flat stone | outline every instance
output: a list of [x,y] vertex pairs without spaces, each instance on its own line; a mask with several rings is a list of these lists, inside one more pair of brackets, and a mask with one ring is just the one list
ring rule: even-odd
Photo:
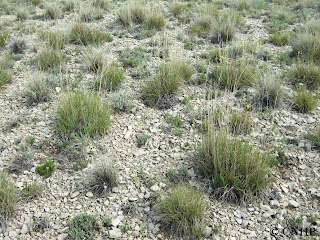
[[270,206],[276,206],[276,207],[280,206],[280,203],[276,200],[271,200],[270,202]]
[[121,237],[122,235],[122,233],[120,229],[116,228],[117,229],[110,230],[109,233],[109,237],[112,239],[117,239]]
[[93,197],[93,193],[91,192],[87,192],[86,195],[88,198],[92,198]]
[[119,224],[120,226],[121,221],[117,218],[116,219],[112,219],[112,226],[117,227]]
[[289,206],[296,208],[297,208],[301,205],[299,203],[294,200],[289,200],[288,203],[289,201]]
[[76,198],[80,193],[79,191],[75,191],[77,192],[72,193],[70,197],[72,198]]
[[24,224],[21,229],[21,234],[26,234],[28,232],[28,228],[26,224]]
[[209,237],[212,233],[212,229],[213,228],[206,226],[204,230],[203,229],[203,233],[205,237]]
[[146,151],[140,148],[140,149],[135,152],[134,155],[134,156],[138,157],[143,155],[146,154]]
[[160,190],[160,187],[157,185],[152,185],[154,186],[150,187],[151,190],[155,192]]

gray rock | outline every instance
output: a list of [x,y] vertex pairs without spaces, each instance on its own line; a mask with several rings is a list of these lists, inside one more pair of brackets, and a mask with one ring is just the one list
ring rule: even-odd
[[152,185],[154,186],[150,187],[151,190],[155,192],[160,190],[160,187],[157,185]]
[[117,229],[110,230],[109,233],[109,237],[112,239],[119,239],[122,235],[122,233],[120,229],[116,228]]
[[270,206],[275,206],[276,207],[280,206],[280,203],[276,200],[271,200],[270,202]]
[[70,197],[72,198],[76,198],[80,193],[79,191],[75,191],[77,192],[72,193]]
[[296,208],[297,208],[301,205],[299,203],[294,200],[290,200],[288,201],[289,205],[290,206]]
[[121,221],[117,218],[116,219],[112,219],[112,226],[118,227],[116,226],[120,225]]
[[134,156],[138,157],[143,155],[146,154],[146,151],[140,148],[140,149],[135,152],[134,155]]
[[205,237],[209,237],[212,233],[212,228],[208,226],[207,225],[203,231],[203,233]]
[[21,234],[26,234],[28,232],[28,228],[26,224],[24,224],[21,229]]
[[91,192],[87,192],[86,195],[88,198],[92,198],[93,197],[93,193]]

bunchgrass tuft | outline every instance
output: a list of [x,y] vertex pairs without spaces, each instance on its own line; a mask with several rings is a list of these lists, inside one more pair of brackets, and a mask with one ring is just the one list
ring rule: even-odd
[[61,65],[65,60],[65,55],[62,51],[58,49],[54,49],[49,47],[44,47],[38,51],[38,54],[36,58],[37,64],[39,69],[42,70],[47,70],[55,68],[61,66]]
[[121,83],[124,79],[124,70],[115,63],[112,63],[112,64],[102,67],[101,71],[99,71],[98,76],[97,74],[95,85],[97,90],[104,89],[108,90],[113,91],[119,88]]
[[158,203],[158,207],[160,215],[163,221],[171,230],[175,234],[186,239],[196,239],[201,237],[204,226],[204,215],[206,208],[204,198],[201,192],[193,187],[189,185],[181,183],[175,186],[171,189],[169,194],[162,200]]
[[63,33],[58,31],[42,30],[39,32],[39,36],[41,40],[45,41],[46,45],[54,49],[63,49],[67,41],[67,36]]
[[217,84],[222,87],[224,87],[231,90],[235,90],[245,86],[249,86],[255,81],[256,75],[256,69],[252,63],[248,59],[242,58],[238,60],[229,60],[223,61],[219,64],[214,67],[212,71],[209,75],[209,78],[212,79],[213,84]]
[[14,40],[10,47],[11,48],[11,52],[15,54],[22,54],[26,48],[26,44],[24,40],[22,39],[17,39],[15,40]]
[[49,100],[50,95],[51,91],[49,80],[49,78],[41,74],[35,74],[27,86],[27,88],[25,94],[26,102],[28,105],[37,104],[41,102],[45,102]]
[[318,97],[314,95],[311,91],[307,90],[304,86],[299,86],[301,87],[298,87],[296,95],[294,96],[294,100],[295,108],[300,112],[304,113],[308,113],[315,109],[317,107],[318,103]]
[[94,20],[98,20],[103,18],[103,11],[101,8],[97,8],[92,5],[83,3],[83,4],[80,5],[79,14],[79,16],[80,20],[86,22],[90,22]]
[[320,67],[313,63],[314,62],[308,63],[299,62],[292,66],[288,73],[288,76],[294,86],[298,84],[302,84],[306,86],[308,89],[313,90],[318,89],[316,88],[320,86]]
[[248,143],[238,139],[233,139],[229,137],[228,131],[223,129],[217,130],[211,127],[210,118],[208,118],[209,122],[208,130],[203,137],[202,143],[199,149],[199,153],[196,162],[201,173],[206,177],[210,179],[215,191],[216,196],[231,200],[241,200],[248,196],[257,194],[271,182],[270,173],[270,168],[273,158],[267,154],[261,152]]
[[28,200],[37,198],[37,197],[41,196],[42,193],[44,189],[44,186],[42,184],[35,182],[33,182],[21,190],[19,194],[20,198]]
[[293,38],[291,42],[292,48],[292,56],[296,57],[300,57],[306,60],[311,61],[320,62],[320,33],[318,32],[302,31],[304,32],[300,32],[294,37]]
[[285,98],[286,94],[283,87],[283,83],[279,75],[279,74],[269,70],[265,70],[259,74],[256,80],[253,84],[253,88],[255,89],[256,93],[256,105],[258,105],[264,108],[274,108],[278,106],[283,100]]
[[89,185],[88,188],[93,192],[100,196],[106,195],[107,193],[111,191],[113,187],[117,186],[118,182],[118,174],[112,163],[109,161],[102,161],[98,166],[89,173],[88,178]]
[[240,112],[232,111],[231,114],[229,122],[230,128],[233,133],[240,134],[248,134],[252,131],[253,125],[252,119],[251,119],[250,115],[246,112]]
[[189,80],[193,74],[192,68],[182,59],[174,59],[169,62],[161,65],[154,79],[147,83],[143,88],[143,95],[142,97],[145,103],[149,106],[156,106],[159,108],[169,108],[173,103],[174,96],[180,86],[184,80]]
[[8,178],[8,177],[5,173],[1,172],[0,175],[0,216],[5,219],[6,219],[11,216],[15,209],[16,204],[18,201],[18,192],[14,185],[13,184]]
[[269,41],[274,44],[278,46],[283,46],[287,45],[290,41],[290,37],[292,37],[287,33],[283,33],[279,31],[277,31],[273,33],[269,36]]
[[5,84],[10,83],[12,80],[12,75],[11,71],[7,69],[4,65],[0,63],[0,87],[1,87]]
[[96,134],[102,134],[109,128],[110,124],[110,119],[111,111],[108,105],[102,102],[97,94],[91,94],[79,91],[72,93],[68,93],[61,101],[61,103],[58,108],[58,130],[60,133],[69,135],[72,134],[93,136]]
[[112,41],[113,39],[111,35],[100,30],[96,28],[90,26],[83,23],[76,23],[72,26],[70,36],[70,41],[75,44],[89,45],[90,44],[99,44],[103,43],[107,41]]
[[86,66],[89,70],[96,73],[97,72],[103,68],[104,62],[103,52],[91,47],[88,47],[82,51],[82,59]]
[[57,19],[61,17],[62,15],[62,11],[60,7],[58,7],[60,6],[54,3],[52,3],[45,6],[45,17],[49,19]]

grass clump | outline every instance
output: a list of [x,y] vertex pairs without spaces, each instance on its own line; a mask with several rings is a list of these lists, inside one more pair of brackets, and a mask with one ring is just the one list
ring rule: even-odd
[[60,50],[47,47],[43,47],[45,48],[40,49],[36,58],[36,61],[39,69],[42,70],[48,70],[53,68],[58,67],[65,61],[65,54]]
[[6,68],[5,66],[0,63],[0,87],[1,87],[5,84],[10,83],[12,80],[12,75],[11,71]]
[[18,9],[16,13],[17,20],[22,21],[23,21],[27,20],[29,16],[28,12],[23,9]]
[[190,27],[190,31],[194,34],[204,37],[208,35],[212,28],[214,24],[214,17],[210,15],[204,15],[196,18],[193,23]]
[[112,63],[112,64],[102,68],[102,70],[98,73],[95,84],[96,85],[96,89],[104,89],[112,91],[117,89],[120,85],[124,79],[124,73],[123,69],[119,67],[116,63]]
[[283,83],[279,75],[271,71],[267,70],[262,73],[259,74],[259,76],[253,84],[253,86],[256,91],[256,96],[257,104],[263,107],[270,108],[274,108],[278,106],[282,101],[285,97],[285,92],[283,88]]
[[273,34],[269,35],[269,41],[274,44],[278,46],[283,46],[287,45],[290,41],[290,35],[287,33],[283,33],[279,31],[274,32]]
[[12,183],[8,180],[8,176],[4,173],[0,173],[0,215],[5,219],[6,219],[11,216],[15,209],[15,206],[18,201],[18,192],[17,190]]
[[209,78],[213,80],[213,84],[217,84],[221,86],[231,90],[235,90],[245,86],[251,85],[255,81],[256,75],[256,70],[253,64],[246,59],[243,58],[239,60],[227,60],[222,62],[214,67],[211,73],[209,74]]
[[27,86],[27,89],[25,95],[26,101],[28,105],[37,104],[41,102],[45,102],[49,100],[51,89],[49,81],[49,78],[44,76],[40,74],[36,74],[32,79]]
[[93,192],[101,196],[105,195],[112,190],[113,187],[117,186],[118,182],[118,174],[113,165],[110,161],[102,161],[97,168],[96,168],[89,174],[88,179],[89,184],[88,188]]
[[112,41],[113,39],[111,35],[107,33],[105,33],[96,28],[94,28],[82,23],[76,23],[71,27],[70,39],[72,43],[85,45],[94,44],[100,44],[107,41]]
[[109,99],[114,110],[118,111],[119,112],[129,112],[133,107],[131,96],[129,96],[127,92],[123,91],[119,91],[119,92],[110,93],[108,96]]
[[247,134],[251,132],[252,130],[253,124],[252,120],[247,112],[240,112],[232,111],[230,118],[230,123],[229,121],[230,127],[232,132],[238,134]]
[[311,90],[315,90],[320,84],[320,67],[313,63],[314,62],[308,63],[299,62],[296,64],[289,70],[288,75],[294,86],[295,85],[300,84],[300,83],[304,85],[309,89]]
[[23,199],[34,199],[40,196],[42,193],[44,189],[44,186],[42,184],[35,182],[33,182],[21,190],[19,196]]
[[303,86],[301,86],[297,89],[297,93],[294,97],[294,103],[297,110],[302,113],[308,113],[310,112],[316,108],[318,104],[318,97],[314,96],[313,93],[308,90]]
[[92,136],[96,134],[102,134],[109,128],[110,124],[110,118],[111,112],[109,106],[102,102],[97,94],[89,94],[79,91],[72,93],[68,93],[66,97],[62,99],[61,103],[58,108],[58,131],[63,134],[70,134],[85,135]]
[[79,13],[79,17],[81,21],[90,22],[94,20],[98,20],[103,18],[103,10],[99,8],[93,7],[95,6],[88,4],[84,4],[84,3],[80,5]]
[[320,127],[319,127],[313,132],[309,132],[307,138],[308,136],[308,138],[315,147],[320,147]]
[[53,161],[54,160],[48,159],[44,164],[37,167],[36,168],[36,172],[42,176],[44,176],[46,178],[50,177],[53,173],[53,172],[55,169],[55,165]]
[[10,47],[12,53],[17,54],[22,54],[26,48],[26,44],[24,40],[22,39],[18,39],[14,40]]
[[236,32],[236,25],[235,21],[230,18],[226,18],[228,19],[219,20],[219,22],[218,23],[214,25],[213,30],[212,28],[210,39],[212,43],[218,43],[227,42],[231,41],[234,37]]
[[147,28],[152,29],[162,30],[164,28],[165,24],[164,16],[161,12],[153,10],[148,14],[148,16],[146,22],[146,24]]
[[0,47],[4,47],[5,46],[7,41],[10,37],[11,36],[7,33],[3,32],[4,33],[0,33]]
[[66,35],[62,33],[57,31],[43,30],[39,32],[39,36],[41,40],[45,41],[47,46],[56,49],[63,49],[67,41],[67,39]]
[[293,38],[291,42],[292,48],[292,53],[291,55],[295,57],[300,57],[306,60],[318,62],[320,61],[320,33],[316,32],[312,32],[306,31],[304,32],[300,32]]
[[91,240],[95,239],[96,233],[98,229],[98,222],[95,216],[90,214],[85,213],[81,213],[70,220],[69,225],[69,229],[68,234],[66,238],[68,240],[73,240],[84,239]]
[[204,199],[202,193],[189,185],[185,184],[180,184],[173,187],[168,195],[162,200],[158,203],[158,207],[160,215],[162,219],[171,229],[175,233],[179,236],[183,236],[189,239],[200,238],[202,234],[202,230],[204,214],[206,209]]
[[91,47],[87,47],[82,53],[82,59],[86,66],[91,72],[95,72],[95,73],[102,69],[104,62],[103,52]]
[[93,6],[99,8],[106,10],[110,7],[111,3],[109,0],[93,0],[92,3]]
[[172,107],[174,95],[184,80],[189,80],[193,73],[192,68],[184,61],[180,59],[175,59],[165,64],[160,65],[160,67],[156,75],[153,80],[148,83],[147,85],[143,86],[143,95],[142,97],[145,103],[150,106],[156,106],[159,108],[169,108],[171,105]]
[[151,136],[147,134],[138,134],[137,137],[137,144],[139,148],[145,145],[147,141],[147,140],[151,138]]
[[215,189],[217,196],[226,198],[232,200],[239,200],[252,194],[256,194],[271,182],[270,173],[270,167],[273,160],[269,155],[260,152],[248,143],[238,139],[229,138],[226,130],[217,131],[210,127],[203,137],[202,144],[199,149],[199,153],[197,162],[200,172],[205,176],[211,180],[212,184]]
[[50,4],[49,3],[46,7],[45,5],[45,17],[49,19],[57,19],[61,17],[62,15],[62,11],[60,7],[56,4],[52,4],[54,3]]

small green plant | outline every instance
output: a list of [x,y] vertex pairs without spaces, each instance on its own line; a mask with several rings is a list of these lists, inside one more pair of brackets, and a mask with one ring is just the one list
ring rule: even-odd
[[189,185],[184,184],[180,184],[173,187],[168,195],[162,200],[158,203],[158,207],[160,215],[165,223],[179,236],[183,236],[188,237],[194,236],[201,235],[202,231],[203,221],[205,209],[206,209],[204,199],[201,192],[194,188]]
[[58,108],[58,131],[63,134],[71,134],[92,136],[96,134],[100,134],[105,132],[109,128],[110,124],[110,118],[111,112],[109,106],[102,102],[97,94],[89,94],[82,92],[78,91],[73,93],[68,93],[67,96],[62,99],[61,103]]
[[[240,200],[253,194],[257,194],[262,189],[266,187],[272,180],[270,176],[270,167],[274,160],[271,156],[256,149],[248,143],[238,139],[229,138],[227,130],[216,131],[213,127],[208,127],[208,130],[203,137],[202,144],[199,149],[199,154],[196,163],[198,166],[201,173],[205,176],[210,179],[215,190],[217,196],[232,200]],[[210,123],[210,118],[208,118],[208,126],[212,126]]]
[[147,141],[147,140],[151,138],[151,136],[146,134],[138,134],[137,137],[137,143],[138,147],[141,147],[145,145]]
[[316,147],[320,147],[320,127],[319,127],[313,132],[309,132],[307,137],[309,137],[307,138],[311,141],[312,145]]
[[88,178],[89,185],[88,188],[93,192],[94,192],[99,195],[105,195],[110,191],[111,191],[113,187],[117,186],[118,182],[118,174],[112,163],[109,161],[102,161],[97,168],[96,168],[89,173]]
[[12,80],[12,75],[11,71],[10,71],[4,66],[0,63],[0,87],[4,85],[5,84],[10,83]]
[[113,38],[110,34],[103,32],[96,28],[90,27],[90,26],[83,23],[76,23],[72,26],[70,34],[70,40],[72,43],[85,45],[94,44],[100,44],[107,41],[110,42],[114,39]]
[[120,226],[120,228],[121,232],[126,233],[129,231],[133,230],[132,229],[131,225],[126,221],[125,221],[123,225]]
[[15,209],[16,204],[18,201],[18,192],[16,188],[14,187],[13,183],[10,182],[7,175],[2,172],[0,174],[0,215],[5,219],[6,219],[11,216],[13,212]]
[[0,33],[0,47],[4,47],[5,46],[7,41],[10,37],[11,36],[7,33],[3,32],[4,33]]
[[166,176],[170,182],[174,183],[178,183],[182,181],[184,181],[188,179],[188,168],[185,166],[181,166],[180,168],[176,169],[169,169],[166,175]]
[[293,85],[296,85],[301,83],[311,90],[315,90],[320,84],[320,67],[313,63],[314,62],[308,63],[299,62],[292,66],[288,73],[288,76],[290,80],[291,80]]
[[42,48],[38,53],[36,60],[38,67],[41,70],[45,70],[52,69],[52,68],[60,66],[65,60],[65,57],[64,52],[63,54],[61,50],[51,49],[53,48],[44,47],[46,48]]
[[178,115],[172,116],[174,115],[168,114],[166,114],[165,119],[167,123],[171,124],[175,127],[181,127],[183,123],[183,122],[179,117]]
[[97,76],[95,85],[98,90],[102,89],[106,89],[112,91],[117,90],[124,79],[124,73],[123,69],[119,67],[117,63],[113,63],[109,65],[104,67],[103,67]]
[[40,196],[42,193],[44,189],[44,186],[42,184],[35,182],[33,182],[21,190],[19,194],[22,199],[34,199]]
[[283,33],[279,31],[277,31],[275,32],[269,36],[269,41],[274,44],[278,46],[283,46],[287,45],[290,41],[290,35],[287,33]]
[[124,91],[120,91],[118,92],[111,93],[108,95],[108,99],[110,100],[111,105],[115,111],[129,112],[133,107],[132,101],[132,97],[126,92]]
[[126,50],[121,52],[121,56],[120,56],[123,63],[124,67],[138,67],[141,65],[145,65],[144,62],[151,59],[148,53],[147,54],[147,49],[140,47],[135,47],[137,48],[130,49],[126,49]]
[[74,164],[73,167],[75,171],[77,171],[83,169],[87,167],[89,163],[89,160],[85,160],[83,161],[79,161],[79,162]]
[[33,145],[35,141],[35,137],[33,136],[27,136],[25,140],[27,145],[29,145],[29,146]]
[[77,240],[81,239],[94,240],[98,229],[98,222],[95,216],[90,214],[85,213],[81,213],[70,220],[69,224],[69,228],[68,235],[66,239],[71,240]]
[[306,89],[305,87],[301,86],[297,89],[297,93],[294,97],[294,101],[296,109],[300,112],[304,113],[308,113],[315,109],[317,107],[318,103],[318,97],[314,96],[313,93]]
[[112,218],[108,217],[104,217],[103,222],[103,226],[107,228],[111,227],[112,225]]
[[54,160],[48,159],[43,165],[36,167],[36,172],[40,174],[40,175],[45,177],[46,178],[50,177],[53,173],[53,172],[55,169],[55,165],[53,161]]

